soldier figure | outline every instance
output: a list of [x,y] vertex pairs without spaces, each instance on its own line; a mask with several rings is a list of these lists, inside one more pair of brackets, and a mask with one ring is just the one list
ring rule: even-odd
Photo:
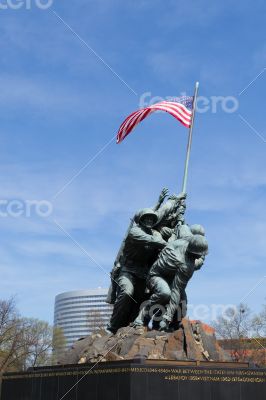
[[[139,222],[139,217],[143,210],[139,210],[135,215],[133,219],[132,219],[125,237],[121,245],[112,270],[111,273],[111,284],[108,293],[107,297],[106,302],[110,304],[115,304],[118,289],[117,280],[119,276],[121,267],[121,261],[123,257],[123,253],[125,244],[125,242],[131,229],[134,225],[134,224]],[[168,193],[168,189],[167,188],[163,188],[156,204],[152,209],[155,213],[160,208],[162,204]],[[158,222],[158,216],[157,218],[157,224]]]
[[121,327],[126,326],[135,319],[134,310],[138,313],[139,306],[143,302],[144,298],[147,276],[151,266],[157,258],[160,250],[164,248],[167,243],[162,238],[159,232],[152,229],[158,220],[157,215],[153,209],[144,209],[138,215],[138,224],[135,221],[125,240],[123,250],[120,261],[120,265],[118,276],[116,280],[117,284],[117,293],[113,311],[108,328],[110,332],[115,333]]
[[166,310],[163,315],[160,324],[160,330],[167,330],[174,317],[182,298],[186,298],[185,289],[195,270],[201,268],[204,258],[208,251],[207,239],[201,234],[190,235],[186,238],[178,239],[167,244],[153,265],[149,273],[147,281],[149,290],[153,293],[146,305],[140,312],[134,323],[135,326],[143,325],[145,317],[148,313],[151,306],[160,305],[166,306]]
[[114,265],[111,275],[112,283],[108,293],[107,302],[114,305],[113,313],[108,326],[108,330],[114,333],[121,327],[126,326],[135,319],[139,311],[140,304],[145,300],[145,292],[147,276],[152,265],[158,257],[159,253],[166,245],[167,241],[174,232],[173,228],[177,222],[180,214],[184,215],[186,194],[174,195],[169,198],[166,203],[162,205],[165,198],[167,196],[168,190],[164,188],[159,197],[157,204],[152,208],[139,211],[135,216],[130,226],[125,239],[122,244]]

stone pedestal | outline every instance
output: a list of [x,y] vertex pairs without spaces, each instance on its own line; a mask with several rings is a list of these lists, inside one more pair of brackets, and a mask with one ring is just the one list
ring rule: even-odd
[[3,379],[1,400],[133,400],[163,400],[167,399],[184,400],[266,400],[266,369],[251,369],[245,364],[236,364],[232,363],[183,361],[183,362],[160,360],[128,360],[93,364],[73,365],[41,368],[37,368],[25,373],[15,373],[5,374]]
[[176,331],[169,333],[157,331],[158,330],[149,331],[145,328],[136,328],[128,327],[122,328],[114,335],[109,335],[104,331],[97,332],[83,339],[76,342],[69,351],[62,355],[59,364],[98,362],[125,360],[130,360],[136,358],[168,360],[183,360],[187,361],[191,360],[202,361],[231,361],[229,356],[219,345],[214,334],[214,330],[209,326],[199,321],[190,321],[184,318],[181,328]]
[[212,329],[198,321],[191,322],[184,319],[183,325],[179,330],[169,333],[154,331],[149,331],[145,328],[137,329],[129,327],[120,329],[116,335],[109,335],[104,331],[93,334],[75,343],[71,349],[62,356],[61,365],[50,367],[35,368],[23,373],[13,373],[5,374],[3,378],[1,400],[160,400],[266,400],[266,369],[251,369],[248,364],[243,364],[230,362],[225,352],[219,347]]

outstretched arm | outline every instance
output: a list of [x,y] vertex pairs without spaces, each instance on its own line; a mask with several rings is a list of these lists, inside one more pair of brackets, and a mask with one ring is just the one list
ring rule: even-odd
[[154,236],[147,233],[137,226],[136,226],[131,229],[129,234],[128,237],[132,240],[136,242],[141,243],[145,246],[145,245],[152,246],[155,248],[160,249],[164,248],[167,244],[167,242],[160,236]]
[[163,188],[158,199],[157,203],[153,208],[154,211],[157,211],[160,207],[168,194],[168,190],[167,188]]
[[180,210],[179,209],[181,205],[184,206],[185,202],[186,194],[184,193],[179,194],[181,195],[175,196],[177,195],[172,195],[168,197],[168,199],[157,211],[158,216],[158,220],[159,222],[163,220],[168,218],[170,214],[178,213],[175,215],[178,215]]

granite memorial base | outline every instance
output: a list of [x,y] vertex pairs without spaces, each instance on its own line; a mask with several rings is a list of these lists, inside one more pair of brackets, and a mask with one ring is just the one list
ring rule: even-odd
[[163,399],[192,400],[266,400],[266,369],[249,368],[247,364],[243,364],[208,362],[198,362],[155,360],[128,360],[122,361],[100,363],[95,366],[93,364],[73,365],[37,368],[21,373],[7,373],[3,376],[1,400],[108,400],[159,400]]

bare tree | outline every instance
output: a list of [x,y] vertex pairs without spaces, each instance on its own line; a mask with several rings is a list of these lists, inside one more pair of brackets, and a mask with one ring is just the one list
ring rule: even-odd
[[52,329],[47,322],[44,322],[36,319],[22,318],[17,311],[14,298],[7,300],[0,300],[0,373],[9,370],[24,370],[31,367],[47,364],[51,360],[52,338]]
[[266,338],[266,304],[264,304],[263,307],[262,311],[254,317],[253,322],[254,328],[256,332],[257,337],[262,338]]
[[266,352],[264,344],[261,340],[263,333],[265,336],[265,316],[266,312],[265,307],[261,313],[254,317],[253,318],[247,305],[241,304],[237,308],[228,310],[227,314],[219,317],[214,325],[217,335],[221,340],[220,343],[224,349],[229,351],[234,361],[254,362],[259,365],[265,365],[266,361]]
[[226,315],[219,316],[216,323],[214,325],[217,334],[220,338],[227,339],[236,339],[247,338],[251,334],[252,324],[251,314],[249,309],[245,304],[241,304],[235,308],[231,308],[227,310]]
[[46,322],[36,319],[22,318],[20,321],[20,326],[21,330],[20,335],[20,345],[15,351],[14,357],[15,357],[22,370],[32,367],[48,364],[51,360],[52,340],[53,328]]
[[0,300],[0,372],[4,371],[13,364],[15,360],[14,355],[16,350],[20,344],[20,336],[21,332],[20,328],[19,317],[15,306],[15,302],[14,298],[7,300]]

